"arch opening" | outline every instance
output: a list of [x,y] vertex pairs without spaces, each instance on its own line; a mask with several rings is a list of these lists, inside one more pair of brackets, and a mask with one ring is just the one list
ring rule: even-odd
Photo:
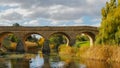
[[16,49],[17,44],[19,40],[19,39],[14,33],[10,32],[4,32],[0,34],[0,47],[7,50],[8,51],[15,51]]
[[93,33],[89,32],[83,32],[79,33],[76,37],[76,39],[75,46],[79,47],[86,46],[93,46],[94,44],[95,39],[95,35]]
[[67,45],[68,47],[69,43],[69,36],[67,34],[60,32],[56,32],[58,33],[54,33],[49,36],[49,44],[51,52],[58,52],[59,51],[59,47],[62,45]]
[[44,37],[38,33],[29,33],[25,35],[24,39],[25,45],[27,48],[28,52],[38,52],[39,49],[40,51],[43,46],[44,42]]

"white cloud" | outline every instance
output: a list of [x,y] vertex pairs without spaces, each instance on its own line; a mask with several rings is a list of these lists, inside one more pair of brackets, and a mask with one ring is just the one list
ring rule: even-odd
[[95,4],[96,1],[99,1],[97,0],[87,0],[85,1],[89,4]]
[[22,15],[18,14],[20,13],[13,12],[11,13],[6,13],[2,15],[1,14],[1,19],[11,21],[17,21],[22,20]]
[[100,22],[102,20],[100,18],[96,18],[91,20],[93,22]]
[[0,25],[4,26],[8,25],[6,26],[11,26],[11,23],[5,22],[7,23],[1,22],[0,21]]
[[[104,5],[107,0],[0,0],[0,6],[9,6],[11,7],[3,10],[2,8],[2,12],[0,14],[0,20],[4,20],[4,22],[6,21],[17,22],[18,21],[22,22],[22,21],[26,23],[27,24],[31,25],[32,27],[33,22],[37,22],[33,24],[40,25],[38,22],[37,24],[38,20],[38,19],[43,18],[47,20],[47,21],[51,21],[50,25],[51,24],[58,25],[67,25],[64,23],[67,23],[73,21],[73,24],[78,24],[80,25],[81,23],[84,24],[84,21],[80,18],[83,18],[83,16],[89,16],[94,18],[99,17],[100,17],[100,11],[102,6],[104,6]],[[14,7],[16,8],[11,8]],[[31,21],[26,21],[29,20]],[[1,11],[1,7],[0,9]]]
[[67,25],[64,23],[69,21],[64,21],[52,20],[52,18],[50,24],[54,26],[58,26],[56,25],[62,26]]
[[75,19],[75,23],[79,24],[80,22],[80,24],[83,23],[83,19],[81,18],[76,20]]
[[49,12],[48,8],[40,7],[39,6],[36,10],[36,8],[28,9],[27,10],[31,12],[31,13],[26,16],[28,18],[36,19],[37,18],[44,18],[49,19],[50,16],[48,12]]
[[38,26],[39,25],[39,21],[37,20],[32,20],[28,22],[24,22],[23,25],[26,26]]

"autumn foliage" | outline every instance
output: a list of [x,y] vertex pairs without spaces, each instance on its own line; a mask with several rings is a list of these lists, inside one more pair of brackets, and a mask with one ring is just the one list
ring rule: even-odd
[[120,2],[119,4],[120,0],[116,1],[117,0],[110,0],[110,2],[106,2],[106,6],[102,8],[101,15],[102,13],[102,20],[101,25],[99,30],[99,34],[98,34],[96,43],[98,44],[109,45],[119,45],[120,43]]

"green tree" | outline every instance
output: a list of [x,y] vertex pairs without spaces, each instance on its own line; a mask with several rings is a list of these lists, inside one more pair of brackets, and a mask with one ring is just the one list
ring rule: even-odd
[[13,34],[10,34],[8,37],[8,39],[12,42],[16,42],[17,43],[18,42],[18,38]]
[[27,37],[26,41],[31,41],[32,43],[32,39],[33,39],[31,35]]
[[106,6],[102,8],[101,12],[102,16],[102,20],[101,25],[99,29],[99,33],[97,37],[96,42],[97,43],[101,44],[114,45],[118,44],[119,46],[120,42],[120,12],[119,14],[120,10],[120,6],[116,4],[119,4],[116,2],[119,2],[115,0],[111,0],[111,1],[106,3]]
[[14,23],[15,24],[11,25],[17,27],[21,25],[18,23]]
[[89,38],[85,35],[79,35],[76,37],[76,41],[89,41]]
[[56,34],[52,36],[51,37],[49,40],[51,45],[52,43],[54,45],[56,50],[58,49],[59,45],[66,43],[64,41],[65,39],[63,35],[59,34]]
[[8,49],[9,49],[9,48],[11,44],[10,39],[7,37],[6,36],[2,42],[2,46],[3,46]]

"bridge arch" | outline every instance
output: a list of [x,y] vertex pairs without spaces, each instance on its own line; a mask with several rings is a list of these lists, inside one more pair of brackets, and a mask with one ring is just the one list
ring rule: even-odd
[[[19,37],[17,37],[17,35],[13,32],[1,32],[0,35],[0,45],[10,50],[15,51],[16,50],[16,46],[19,39]],[[10,37],[11,35],[11,39]],[[9,45],[9,46],[8,47],[8,45]]]
[[41,34],[37,32],[29,32],[25,34],[23,38],[24,42],[27,38],[28,37],[33,34],[35,34],[39,35],[43,38],[45,38],[44,35]]
[[0,34],[0,43],[1,43],[4,37],[10,34],[14,34],[15,36],[14,32],[3,32],[1,33]]
[[50,35],[48,37],[49,41],[50,51],[53,51],[58,52],[59,50],[59,46],[65,44],[67,47],[69,45],[70,39],[69,35],[67,33],[63,32],[54,32],[50,33]]
[[63,32],[53,32],[55,33],[51,33],[48,38],[52,37],[54,35],[59,34],[64,36],[66,40],[66,45],[69,45],[70,39],[70,37],[67,33]]
[[[42,48],[42,46],[44,42],[44,41],[44,36],[39,33],[35,32],[29,32],[25,34],[23,38],[23,41],[28,49],[30,47],[33,45],[33,47],[36,46],[38,46],[39,44]],[[42,40],[43,38],[42,42],[43,41],[43,42],[42,44],[41,42],[41,46],[40,43],[39,43],[41,38]],[[32,40],[31,41],[27,38],[32,37]]]
[[82,31],[76,34],[78,35],[83,34],[87,36],[89,38],[90,42],[90,46],[93,46],[95,41],[95,36],[96,36],[94,32],[90,31]]

